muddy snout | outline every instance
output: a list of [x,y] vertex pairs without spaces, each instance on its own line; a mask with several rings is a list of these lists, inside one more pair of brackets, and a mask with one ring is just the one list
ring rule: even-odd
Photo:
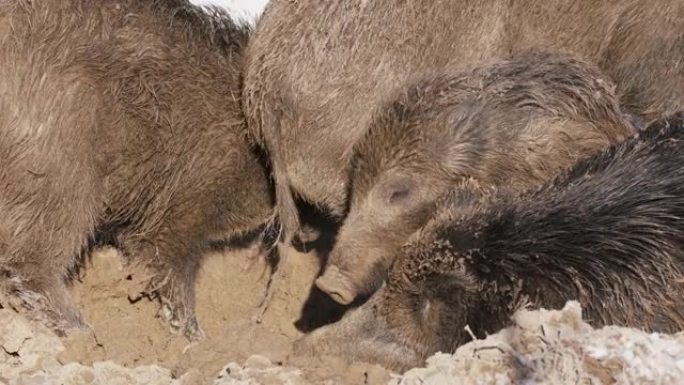
[[343,273],[336,265],[329,265],[326,269],[323,275],[316,279],[315,283],[318,288],[330,296],[335,301],[343,305],[347,305],[353,302],[359,293],[360,291],[349,277],[348,275]]
[[397,334],[397,330],[389,327],[385,318],[382,314],[378,314],[375,309],[384,307],[382,293],[378,292],[366,303],[360,307],[349,312],[339,322],[318,329],[296,341],[294,345],[294,354],[299,357],[316,357],[329,355],[341,357],[350,362],[362,362],[377,363],[394,370],[401,371],[424,363],[423,357],[419,352],[405,342],[401,335]]
[[[351,248],[342,247],[333,250],[323,274],[315,282],[316,286],[322,291],[327,294],[335,301],[343,305],[348,305],[360,298],[372,294],[380,287],[387,277],[387,272],[391,263],[387,250],[376,247],[357,247]],[[349,252],[340,252],[347,249]]]

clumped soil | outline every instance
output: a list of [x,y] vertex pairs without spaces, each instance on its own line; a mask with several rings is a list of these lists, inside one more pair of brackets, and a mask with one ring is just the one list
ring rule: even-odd
[[326,379],[351,384],[386,383],[390,374],[380,367],[360,364],[348,365],[331,357],[322,357],[313,362],[308,358],[291,357],[293,342],[303,335],[295,325],[310,294],[312,283],[320,268],[318,258],[312,253],[304,254],[287,247],[280,252],[288,254],[280,268],[285,269],[285,278],[279,281],[269,307],[261,319],[259,311],[270,276],[270,268],[264,256],[252,249],[234,250],[208,255],[201,270],[197,287],[197,316],[207,337],[201,342],[191,343],[181,336],[172,334],[167,326],[156,317],[158,305],[145,298],[136,298],[145,279],[144,273],[126,270],[117,252],[112,249],[104,249],[93,254],[83,276],[73,287],[74,297],[95,332],[70,335],[64,342],[66,349],[58,358],[64,363],[75,362],[90,365],[94,362],[110,360],[126,367],[157,365],[169,369],[174,377],[179,377],[190,370],[201,375],[203,382],[211,382],[228,362],[243,362],[255,354],[265,357],[277,366],[291,362],[311,367],[303,376],[316,382]]
[[[94,330],[61,338],[42,326],[0,304],[0,385],[36,385],[40,384],[93,385],[244,385],[383,384],[396,385],[491,384],[502,385],[525,384],[650,384],[657,385],[684,384],[684,333],[667,335],[614,326],[595,329],[582,320],[579,303],[569,302],[563,310],[518,311],[512,319],[512,326],[482,340],[475,340],[461,347],[453,354],[437,354],[428,359],[424,368],[415,368],[399,376],[375,365],[345,363],[341,358],[329,357],[304,358],[292,356],[292,343],[303,334],[294,326],[308,298],[311,284],[319,269],[319,263],[315,256],[286,250],[289,256],[284,259],[285,279],[281,281],[265,317],[257,323],[258,311],[271,274],[263,256],[247,250],[213,254],[206,259],[198,285],[197,314],[207,336],[203,341],[190,344],[182,337],[171,334],[167,326],[155,317],[157,304],[144,298],[135,300],[145,274],[124,268],[115,250],[104,250],[94,253],[82,277],[73,287],[74,295]],[[316,311],[327,313],[324,305]],[[316,314],[324,319],[328,314]]]

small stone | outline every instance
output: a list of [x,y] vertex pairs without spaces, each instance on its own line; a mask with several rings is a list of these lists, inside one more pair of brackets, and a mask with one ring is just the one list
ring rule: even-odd
[[59,384],[80,385],[90,385],[95,383],[96,378],[93,369],[88,367],[85,367],[79,364],[71,363],[61,368],[59,375]]
[[204,383],[204,379],[201,373],[198,369],[193,368],[187,371],[180,379],[180,385],[201,385]]
[[21,375],[14,383],[17,385],[46,385],[51,383],[47,375],[43,373],[37,373],[29,375]]
[[22,317],[18,316],[13,312],[9,310],[4,310],[0,312],[0,345],[10,354],[18,353],[21,348],[24,344],[33,334],[29,322]]
[[252,369],[265,369],[269,368],[273,366],[271,362],[267,357],[259,355],[251,355],[245,362],[245,367]]

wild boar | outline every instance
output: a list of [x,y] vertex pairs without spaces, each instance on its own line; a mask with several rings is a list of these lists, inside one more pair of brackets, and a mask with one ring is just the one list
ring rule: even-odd
[[355,146],[350,177],[350,209],[340,230],[323,275],[316,280],[316,285],[340,304],[350,304],[357,296],[370,294],[380,286],[395,255],[408,236],[424,225],[434,211],[437,199],[454,187],[469,179],[483,186],[507,186],[512,193],[539,186],[579,160],[632,135],[634,130],[622,113],[612,83],[593,66],[573,56],[534,50],[465,71],[441,71],[410,83],[398,91],[376,113],[365,136]]
[[561,309],[567,300],[578,300],[583,306],[587,320],[596,327],[612,324],[670,333],[684,329],[684,168],[684,112],[655,123],[636,136],[577,163],[572,169],[540,188],[517,197],[500,188],[486,188],[470,182],[449,194],[428,224],[410,238],[392,267],[386,284],[363,306],[349,313],[338,323],[318,330],[298,342],[299,352],[335,353],[353,359],[376,362],[401,370],[421,363],[429,355],[439,351],[450,352],[471,339],[466,326],[480,339],[507,326],[513,313],[523,307]]
[[143,0],[101,1],[85,0],[47,1],[14,0],[0,2],[0,207],[0,290],[8,304],[30,310],[29,314],[60,331],[86,324],[70,297],[66,284],[92,246],[111,241],[131,263],[142,265],[153,273],[146,293],[161,300],[163,314],[174,328],[190,338],[201,338],[202,332],[194,316],[194,280],[203,255],[210,243],[252,231],[272,221],[273,213],[271,192],[264,166],[248,143],[240,98],[241,57],[250,32],[219,11],[206,13],[183,0]]
[[287,241],[297,235],[306,240],[316,236],[311,230],[301,237],[298,205],[303,202],[340,223],[346,214],[351,182],[349,176],[354,147],[370,125],[374,108],[411,76],[441,68],[458,69],[479,61],[504,58],[530,48],[570,51],[596,64],[617,84],[621,104],[646,122],[684,108],[684,2],[677,0],[658,0],[654,2],[623,0],[597,2],[592,0],[504,2],[496,0],[404,0],[354,0],[338,2],[270,0],[247,48],[244,90],[245,107],[251,139],[267,152],[276,188],[276,204]]

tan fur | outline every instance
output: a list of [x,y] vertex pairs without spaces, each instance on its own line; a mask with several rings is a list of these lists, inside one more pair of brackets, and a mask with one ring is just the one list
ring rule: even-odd
[[541,185],[578,160],[635,133],[621,112],[613,85],[598,69],[574,56],[533,50],[466,71],[444,71],[418,79],[403,87],[378,109],[366,134],[356,145],[350,176],[352,182],[349,212],[339,232],[325,272],[315,283],[339,303],[348,304],[359,295],[370,294],[380,285],[394,256],[409,235],[420,228],[432,214],[436,200],[452,188],[469,180],[485,186],[505,186],[515,193]]
[[235,26],[224,14],[206,15],[182,0],[87,0],[41,1],[16,0],[0,2],[0,241],[0,283],[6,295],[61,329],[84,323],[65,289],[70,271],[93,245],[108,242],[118,246],[132,262],[141,264],[155,272],[148,294],[160,297],[173,326],[193,336],[201,333],[194,319],[194,277],[208,243],[245,232],[265,224],[273,214],[265,171],[248,145],[240,102],[240,59],[249,31]]
[[370,121],[372,110],[388,93],[412,75],[440,68],[457,68],[480,60],[504,57],[531,47],[572,51],[599,65],[617,84],[621,103],[646,120],[684,108],[684,4],[679,0],[659,0],[649,2],[640,0],[519,1],[479,0],[391,0],[307,1],[271,0],[248,47],[244,93],[250,130],[255,140],[270,153],[277,187],[278,210],[285,227],[296,232],[299,224],[292,194],[339,218],[344,215],[349,181],[347,177],[353,145],[363,134]]
[[474,337],[483,338],[509,325],[515,312],[523,307],[561,309],[570,299],[581,303],[585,320],[595,327],[610,325],[633,327],[653,332],[675,333],[684,329],[684,168],[684,116],[683,112],[652,124],[638,134],[577,163],[566,172],[538,189],[517,195],[505,187],[488,188],[471,182],[464,183],[441,199],[435,214],[398,252],[385,284],[362,306],[349,312],[337,323],[319,329],[297,342],[296,351],[317,354],[336,354],[350,360],[361,360],[400,370],[423,364],[424,359],[439,351],[449,353]]

